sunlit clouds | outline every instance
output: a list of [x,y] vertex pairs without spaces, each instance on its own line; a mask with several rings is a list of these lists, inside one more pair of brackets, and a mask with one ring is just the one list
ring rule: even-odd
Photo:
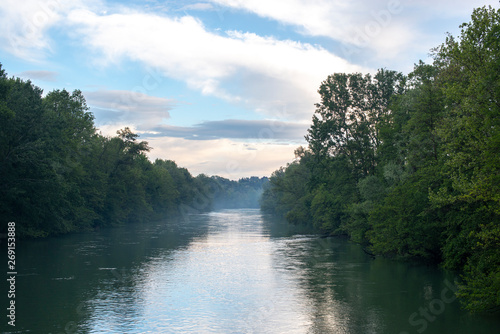
[[88,10],[78,10],[70,13],[69,18],[83,42],[92,50],[99,61],[111,66],[125,59],[138,61],[147,66],[156,68],[166,76],[186,82],[187,86],[198,91],[202,94],[215,96],[230,103],[241,103],[268,115],[274,115],[276,104],[287,105],[290,118],[309,118],[310,107],[314,102],[317,83],[324,79],[330,73],[337,71],[361,71],[361,67],[352,64],[320,47],[289,40],[277,40],[271,37],[263,37],[252,33],[233,31],[228,31],[218,34],[207,31],[200,20],[190,16],[172,18],[144,13],[131,13],[107,15],[99,15]]
[[265,140],[249,142],[226,139],[202,140],[189,140],[182,138],[159,137],[147,139],[153,148],[149,155],[151,159],[166,157],[176,161],[182,161],[184,166],[189,166],[189,171],[195,175],[202,173],[210,175],[219,175],[227,178],[234,179],[250,175],[268,175],[280,166],[283,166],[294,159],[294,151],[298,144],[283,142],[270,143]]
[[[440,44],[446,32],[455,29],[466,20],[473,6],[485,5],[483,1],[444,1],[437,3],[423,0],[408,2],[399,0],[367,1],[321,0],[256,0],[150,1],[146,2],[34,0],[20,1],[4,0],[0,5],[0,60],[7,71],[33,81],[47,92],[53,89],[82,90],[99,129],[104,135],[114,135],[118,129],[128,126],[139,134],[155,148],[151,153],[152,158],[172,159],[196,173],[218,174],[235,178],[252,175],[265,176],[293,159],[293,148],[306,144],[304,138],[318,99],[317,89],[327,76],[335,72],[373,72],[382,67],[408,73],[419,59],[428,59],[429,49]],[[239,171],[227,170],[233,160],[239,161]],[[252,150],[253,159],[233,159],[240,153],[244,156]],[[486,1],[494,5],[498,1]]]

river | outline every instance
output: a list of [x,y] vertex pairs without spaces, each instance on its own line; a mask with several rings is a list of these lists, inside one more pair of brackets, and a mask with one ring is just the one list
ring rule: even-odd
[[[453,295],[455,275],[433,267],[372,258],[365,254],[359,246],[337,238],[322,238],[262,215],[259,210],[241,209],[190,215],[180,219],[136,224],[53,238],[20,242],[17,247],[16,308],[16,327],[8,326],[4,314],[3,333],[323,333],[499,333],[500,320],[493,316],[473,316],[461,310],[459,301]],[[8,288],[4,280],[2,290],[7,292]]]

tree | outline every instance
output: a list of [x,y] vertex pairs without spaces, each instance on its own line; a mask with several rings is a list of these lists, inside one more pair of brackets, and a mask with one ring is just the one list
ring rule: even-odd
[[286,168],[282,167],[274,172],[269,180],[269,184],[265,189],[262,196],[261,207],[263,211],[277,214],[287,218],[290,221],[294,223],[301,223],[306,222],[308,218],[310,202],[308,184],[311,176],[309,167],[305,163],[306,159],[305,159],[288,164]]
[[44,111],[42,104],[42,90],[28,82],[13,78],[8,79],[3,71],[0,80],[0,109],[2,121],[2,126],[0,130],[0,177],[2,185],[0,192],[1,203],[0,208],[1,216],[5,222],[15,220],[18,227],[16,231],[20,234],[42,235],[39,230],[53,211],[59,219],[60,213],[58,200],[54,199],[53,181],[57,181],[50,159],[47,153],[48,149],[42,139],[45,124]]
[[[485,7],[474,10],[470,22],[461,25],[461,36],[457,39],[449,35],[444,44],[436,50],[436,60],[442,71],[441,79],[447,105],[445,119],[439,133],[444,143],[442,155],[444,162],[443,174],[447,181],[441,188],[431,194],[431,199],[435,206],[445,211],[466,213],[467,219],[460,225],[450,219],[447,232],[447,264],[451,267],[460,266],[465,262],[465,284],[461,289],[461,295],[465,298],[467,308],[478,311],[500,306],[500,258],[498,253],[491,250],[500,248],[500,236],[498,228],[500,224],[500,52],[500,10]],[[488,293],[493,298],[484,298]]]
[[498,311],[500,304],[500,47],[500,10],[484,7],[474,10],[470,23],[463,23],[460,38],[449,36],[441,47],[434,50],[434,62],[431,66],[420,61],[407,78],[390,71],[380,72],[372,79],[369,75],[353,74],[334,74],[322,83],[319,91],[321,98],[306,138],[312,155],[274,173],[265,195],[271,194],[276,206],[286,202],[288,170],[300,165],[307,166],[311,176],[304,195],[307,212],[315,226],[330,233],[347,233],[353,241],[363,244],[376,254],[429,261],[463,273],[458,295],[463,299],[465,307],[472,311]]
[[[147,142],[138,140],[139,136],[128,127],[118,131],[115,137],[105,137],[97,133],[94,124],[94,119],[81,92],[77,90],[71,93],[65,90],[55,90],[42,97],[42,90],[29,82],[14,78],[8,78],[0,64],[0,118],[2,125],[0,132],[0,216],[4,222],[16,221],[16,232],[19,237],[40,237],[119,224],[156,218],[176,212],[180,204],[191,204],[205,192],[204,180],[193,178],[186,169],[180,168],[172,161],[158,161],[152,164],[145,154],[151,149]],[[1,226],[0,232],[7,228],[6,223]]]
[[364,76],[358,73],[354,74],[345,74],[337,73],[330,76],[322,83],[318,92],[321,97],[321,103],[316,105],[316,111],[306,138],[313,153],[321,157],[332,157],[343,156],[347,157],[354,175],[358,178],[373,174],[376,164],[376,153],[380,143],[379,131],[381,123],[389,112],[389,102],[392,96],[401,92],[404,86],[404,77],[399,73],[393,71],[379,70],[374,79],[368,74]]

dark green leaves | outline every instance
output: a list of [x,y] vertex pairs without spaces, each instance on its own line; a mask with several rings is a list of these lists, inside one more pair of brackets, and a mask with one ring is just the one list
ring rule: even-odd
[[118,136],[110,138],[98,134],[94,125],[94,119],[81,92],[77,90],[71,93],[65,90],[54,90],[42,98],[42,91],[28,81],[7,77],[0,65],[0,177],[0,216],[4,224],[0,230],[5,232],[7,222],[15,220],[18,234],[22,237],[40,237],[125,223],[163,217],[168,214],[177,214],[183,208],[193,208],[197,210],[207,210],[211,208],[213,196],[207,193],[210,179],[194,178],[186,169],[178,167],[173,161],[157,160],[152,164],[145,155],[150,149],[147,142],[138,140],[139,136],[127,127],[117,132]]
[[[472,311],[497,311],[500,307],[500,34],[500,11],[488,6],[474,10],[470,23],[462,24],[459,38],[449,36],[441,47],[434,49],[434,64],[419,62],[407,79],[396,72],[381,70],[373,77],[359,74],[333,74],[322,83],[319,90],[320,98],[307,137],[311,154],[273,174],[265,208],[273,205],[295,221],[307,222],[327,233],[346,233],[356,242],[368,247],[376,254],[429,261],[463,272],[463,283],[458,291],[466,307]],[[307,169],[311,176],[298,192],[289,191],[288,181],[300,184],[293,171],[299,167]]]

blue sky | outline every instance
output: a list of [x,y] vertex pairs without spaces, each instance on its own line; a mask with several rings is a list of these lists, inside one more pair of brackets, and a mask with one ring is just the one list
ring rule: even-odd
[[219,0],[182,1],[27,0],[3,0],[0,4],[0,61],[9,74],[31,80],[46,92],[56,89],[82,90],[95,117],[95,124],[104,135],[114,135],[118,129],[129,126],[153,147],[148,157],[174,160],[193,174],[219,175],[232,179],[248,176],[267,176],[294,158],[293,149],[306,144],[304,137],[319,98],[317,90],[322,80],[334,72],[373,72],[382,67],[408,73],[419,59],[429,61],[429,50],[443,42],[448,32],[458,36],[460,24],[469,20],[473,8],[485,5],[498,7],[499,1],[451,0],[434,1],[422,0],[347,1],[343,0]]

